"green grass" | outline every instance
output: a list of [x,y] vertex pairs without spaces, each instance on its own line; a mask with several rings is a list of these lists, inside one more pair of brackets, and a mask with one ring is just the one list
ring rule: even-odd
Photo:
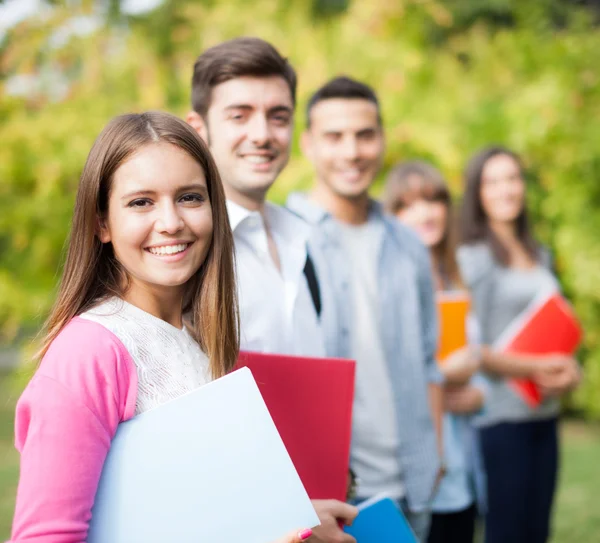
[[[600,426],[570,421],[563,424],[562,431],[562,466],[559,492],[555,511],[553,543],[588,543],[600,541],[600,509],[596,502],[600,481]],[[14,407],[19,387],[15,385],[15,380],[0,374],[0,542],[9,537],[18,475],[18,456],[13,447],[13,425]]]
[[553,543],[588,543],[600,541],[600,508],[597,501],[600,484],[600,425],[569,421],[563,424],[562,431],[562,450],[560,483],[558,497],[555,512]]

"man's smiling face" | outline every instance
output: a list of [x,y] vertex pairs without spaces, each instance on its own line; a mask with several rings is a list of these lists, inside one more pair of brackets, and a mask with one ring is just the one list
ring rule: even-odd
[[303,150],[315,168],[317,181],[338,197],[346,199],[363,198],[372,184],[382,164],[385,146],[383,131],[380,123],[377,105],[366,99],[331,98],[318,102],[310,111],[311,125],[303,136]]
[[259,202],[264,201],[267,192],[289,160],[293,128],[293,101],[288,83],[281,76],[268,76],[264,77],[244,76],[221,83],[212,89],[210,106],[206,116],[206,134],[210,149],[215,159],[229,198],[244,201],[248,199]]

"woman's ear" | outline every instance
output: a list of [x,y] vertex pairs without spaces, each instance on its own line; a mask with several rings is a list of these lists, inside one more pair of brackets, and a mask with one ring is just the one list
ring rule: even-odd
[[111,241],[110,232],[105,219],[98,216],[96,226],[96,234],[102,243],[107,243]]

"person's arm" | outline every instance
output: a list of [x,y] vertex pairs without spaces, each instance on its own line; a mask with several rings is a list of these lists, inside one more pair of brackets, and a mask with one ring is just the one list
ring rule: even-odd
[[419,264],[419,297],[421,305],[420,311],[423,348],[428,384],[428,395],[432,419],[436,435],[437,448],[440,459],[444,457],[443,442],[443,394],[442,383],[444,378],[439,369],[436,358],[438,334],[437,309],[435,299],[435,293],[428,251],[422,246]]
[[496,351],[489,346],[483,345],[481,348],[481,357],[482,369],[491,374],[501,377],[526,378],[532,378],[534,373],[539,370],[542,362],[546,359],[552,357],[541,357],[532,355],[518,354],[509,354]]
[[532,379],[539,387],[544,397],[556,397],[571,391],[579,385],[582,377],[578,362],[571,356],[559,354],[540,355],[508,354],[495,351],[488,347],[482,347],[482,368],[489,373],[503,377]]
[[93,502],[104,461],[110,446],[112,435],[104,423],[59,382],[45,376],[39,376],[34,379],[19,402],[16,414],[16,442],[21,454],[20,461],[20,472],[11,542],[41,542],[82,543],[86,541]]
[[438,383],[430,383],[428,385],[429,400],[433,423],[436,435],[437,448],[439,457],[442,459],[444,455],[443,444],[443,424],[444,402],[444,393],[442,385]]
[[18,402],[15,421],[15,444],[21,455],[19,480],[12,531],[11,543],[40,542],[82,543],[86,541],[92,507],[104,461],[119,422],[133,415],[135,404],[134,376],[130,373],[132,364],[128,356],[105,337],[93,337],[85,333],[94,323],[73,327],[57,339]]
[[455,386],[467,384],[471,378],[481,368],[481,361],[480,350],[478,346],[466,346],[451,353],[448,357],[444,359],[443,363],[439,369],[444,378],[445,385],[455,385]]
[[488,346],[481,346],[481,353],[482,369],[489,373],[502,377],[517,378],[536,379],[536,376],[557,374],[567,370],[571,370],[577,367],[577,363],[572,357],[559,354],[540,355],[514,354],[499,352]]
[[480,388],[470,385],[463,386],[446,386],[444,392],[444,402],[445,410],[451,413],[458,414],[472,414],[480,411],[484,403],[484,393]]
[[336,500],[312,500],[312,504],[319,518],[320,526],[315,527],[312,531],[312,537],[308,540],[312,543],[356,543],[355,538],[343,531],[340,527],[339,523],[350,526],[358,514],[358,509],[352,505]]

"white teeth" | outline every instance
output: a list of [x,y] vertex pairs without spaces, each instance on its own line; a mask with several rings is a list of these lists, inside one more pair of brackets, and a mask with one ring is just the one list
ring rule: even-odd
[[188,246],[188,244],[179,244],[177,245],[173,245],[156,247],[152,247],[148,249],[152,254],[160,256],[176,254],[184,251]]
[[266,163],[270,161],[272,157],[260,155],[246,155],[244,158],[248,161],[252,163],[259,164]]

